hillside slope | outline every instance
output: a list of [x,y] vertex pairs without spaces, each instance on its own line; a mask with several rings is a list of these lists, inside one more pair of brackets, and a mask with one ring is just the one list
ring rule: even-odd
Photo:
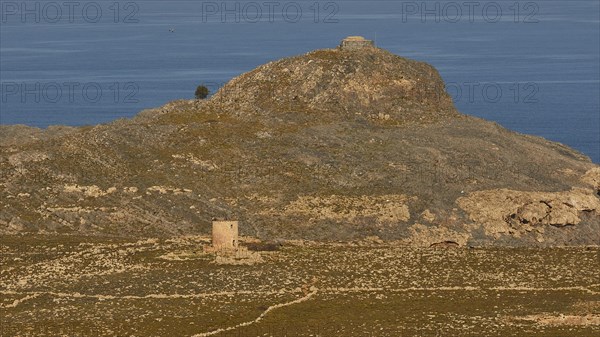
[[131,236],[169,236],[208,233],[212,217],[240,218],[242,234],[271,239],[349,240],[375,235],[385,240],[402,240],[419,246],[451,241],[463,245],[559,245],[600,244],[600,168],[580,153],[555,142],[512,132],[492,123],[458,113],[445,91],[442,79],[432,66],[396,56],[375,47],[354,51],[336,49],[322,50],[273,62],[235,78],[207,101],[176,101],[159,108],[144,111],[134,118],[97,126],[41,132],[14,126],[0,127],[0,233],[36,232]]

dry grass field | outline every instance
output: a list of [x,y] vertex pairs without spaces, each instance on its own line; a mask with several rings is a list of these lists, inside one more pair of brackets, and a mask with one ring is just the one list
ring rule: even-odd
[[600,336],[600,250],[596,248],[509,249],[421,249],[373,243],[339,244],[286,244],[277,251],[249,252],[253,259],[219,257],[202,250],[209,240],[201,237],[135,240],[63,236],[1,236],[0,241],[1,256],[0,279],[1,336],[366,336]]

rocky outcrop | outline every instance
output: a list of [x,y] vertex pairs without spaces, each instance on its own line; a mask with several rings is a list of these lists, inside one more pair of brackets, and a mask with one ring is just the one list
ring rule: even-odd
[[456,229],[458,228],[450,228],[443,226],[427,226],[420,224],[415,224],[410,227],[409,230],[408,242],[412,245],[423,247],[441,247],[466,246],[471,237],[468,230],[464,228]]
[[[529,192],[504,189],[489,190],[473,192],[469,196],[458,198],[457,203],[468,215],[473,222],[481,225],[487,235],[498,237],[502,234],[508,234],[519,237],[531,232],[543,234],[551,227],[559,228],[583,226],[587,228],[585,240],[592,244],[600,244],[600,199],[595,190],[587,188],[574,188],[568,191],[554,192]],[[586,173],[581,179],[587,181],[598,172],[595,168]],[[537,240],[541,242],[545,241],[543,235],[537,235]]]
[[600,167],[594,167],[585,173],[581,179],[584,184],[586,184],[592,188],[595,189],[597,194],[600,195]]
[[458,205],[468,213],[472,221],[488,225],[491,231],[500,232],[512,228],[517,228],[543,226],[549,226],[561,227],[578,225],[582,220],[580,216],[582,212],[596,213],[600,208],[600,200],[591,189],[576,188],[570,191],[558,192],[528,192],[503,189],[472,192],[468,197],[462,197],[457,200]]
[[381,49],[372,48],[349,50],[339,48],[314,51],[304,55],[280,60],[261,66],[250,72],[233,79],[215,94],[210,103],[221,109],[232,111],[238,114],[260,114],[292,111],[297,112],[359,114],[371,119],[387,123],[430,122],[458,115],[452,103],[450,96],[445,92],[444,83],[436,69],[425,63],[403,58]]

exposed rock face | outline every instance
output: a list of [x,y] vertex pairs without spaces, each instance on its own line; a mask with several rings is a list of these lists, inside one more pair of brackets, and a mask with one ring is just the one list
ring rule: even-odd
[[178,101],[141,113],[136,118],[93,127],[43,130],[21,127],[3,127],[0,143],[0,233],[39,232],[144,236],[210,233],[212,217],[240,219],[240,234],[272,239],[353,240],[372,236],[424,246],[485,245],[566,245],[600,243],[600,168],[581,154],[565,146],[539,138],[517,134],[492,123],[457,113],[436,70],[427,64],[398,57],[375,47],[356,50],[322,50],[264,65],[231,81],[208,101]]
[[415,224],[409,228],[410,232],[410,240],[413,245],[424,247],[441,247],[466,246],[470,238],[468,231],[462,230],[458,231],[454,229],[443,226],[427,226],[419,224]]
[[[592,189],[574,188],[573,190],[558,192],[531,192],[515,191],[506,189],[479,191],[457,200],[458,205],[468,213],[471,220],[482,225],[487,235],[510,234],[520,236],[530,232],[544,233],[551,226],[558,228],[569,226],[581,226],[582,222],[592,220],[583,227],[590,226],[590,230],[600,231],[600,223],[596,217],[582,219],[584,214],[597,214],[600,210],[600,200]],[[592,238],[598,235],[591,232]]]
[[597,190],[597,194],[599,194],[600,196],[600,167],[595,167],[590,170],[582,177],[582,181],[591,187]]

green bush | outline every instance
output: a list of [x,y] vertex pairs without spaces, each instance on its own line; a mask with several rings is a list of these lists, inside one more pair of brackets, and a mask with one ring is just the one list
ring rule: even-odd
[[209,95],[209,91],[208,88],[202,85],[200,85],[196,88],[195,95],[196,99],[204,99]]

